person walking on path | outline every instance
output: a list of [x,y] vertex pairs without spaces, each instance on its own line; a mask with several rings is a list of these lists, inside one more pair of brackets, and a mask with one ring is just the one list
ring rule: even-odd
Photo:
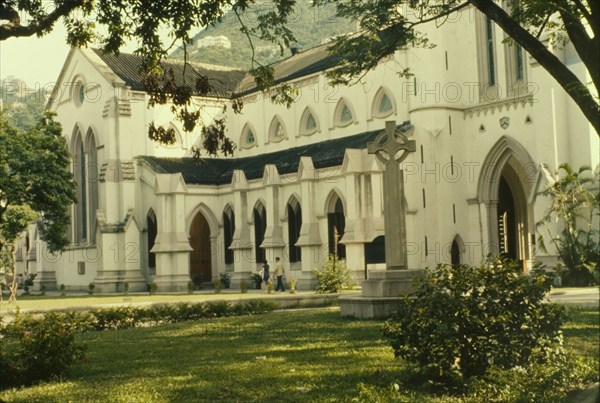
[[260,274],[263,280],[265,290],[268,290],[268,283],[270,279],[270,269],[267,260],[265,260],[262,268],[260,272]]
[[283,283],[283,279],[284,269],[282,264],[280,261],[279,257],[276,257],[275,273],[277,277],[277,282],[276,291],[285,291]]

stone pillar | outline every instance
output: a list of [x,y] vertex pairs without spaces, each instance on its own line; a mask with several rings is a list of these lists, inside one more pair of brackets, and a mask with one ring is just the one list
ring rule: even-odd
[[36,275],[34,282],[33,289],[40,292],[43,286],[48,291],[57,289],[56,271],[46,268],[42,258],[41,248],[45,246],[39,238],[31,240],[31,245],[29,250],[25,255],[29,274],[35,271]]
[[187,291],[188,282],[191,281],[189,274],[189,253],[192,249],[189,242],[189,237],[186,230],[184,194],[187,190],[182,175],[178,174],[156,174],[155,192],[158,197],[158,207],[157,218],[159,231],[156,238],[154,246],[151,251],[156,254],[156,274],[154,279],[159,291]]
[[263,184],[266,194],[266,217],[267,225],[264,240],[262,246],[265,250],[265,255],[270,264],[274,264],[275,257],[283,257],[285,247],[285,243],[283,235],[283,229],[280,218],[281,214],[280,209],[280,191],[281,179],[279,174],[275,165],[265,165],[263,177]]
[[314,197],[315,193],[315,181],[318,179],[315,167],[310,157],[301,157],[299,167],[298,178],[300,182],[301,190],[302,225],[299,238],[296,245],[301,247],[302,255],[301,266],[302,278],[298,280],[298,287],[305,289],[309,289],[316,285],[316,280],[314,274],[314,269],[322,265],[326,255],[322,249]]
[[363,162],[362,159],[363,154],[362,150],[348,149],[345,153],[344,162],[342,168],[342,172],[344,180],[346,198],[345,213],[346,226],[344,235],[341,241],[345,246],[348,266],[353,272],[357,281],[364,280],[365,270],[365,261],[364,250],[365,234],[364,221],[362,209],[362,192],[361,175]]
[[250,281],[250,275],[254,270],[254,259],[252,255],[253,246],[251,241],[248,217],[247,192],[248,184],[243,170],[234,170],[232,177],[231,187],[233,191],[234,197],[235,229],[230,249],[234,250],[234,271],[232,275],[231,282],[232,288],[239,288],[241,281],[244,280],[251,286]]

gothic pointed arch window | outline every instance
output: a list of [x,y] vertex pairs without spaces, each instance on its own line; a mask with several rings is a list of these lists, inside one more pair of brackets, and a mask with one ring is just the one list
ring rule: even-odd
[[279,142],[287,138],[287,133],[284,125],[283,120],[277,116],[272,119],[269,130],[269,142]]
[[395,103],[393,98],[391,94],[385,89],[382,86],[377,92],[373,100],[372,109],[372,116],[376,118],[384,118],[391,115],[395,112]]
[[291,263],[301,261],[301,248],[296,245],[300,236],[300,232],[302,224],[302,212],[301,205],[295,197],[292,197],[288,202],[287,207],[288,229],[289,259]]
[[[505,59],[507,87],[507,94],[510,96],[517,96],[524,95],[527,91],[526,62],[526,54],[523,48],[505,33],[503,42]],[[519,9],[521,8],[519,4],[520,0],[503,0],[502,6],[509,14],[513,15],[520,12]]]
[[147,238],[147,249],[148,257],[147,255],[149,274],[156,273],[156,257],[155,253],[151,252],[152,248],[154,247],[158,231],[157,220],[156,216],[153,210],[151,208],[148,213],[146,218]]
[[87,201],[88,197],[86,185],[87,181],[85,155],[85,151],[81,131],[77,128],[73,136],[72,147],[72,170],[74,179],[76,186],[76,190],[77,202],[74,204],[72,217],[73,225],[73,234],[72,238],[74,243],[78,244],[87,242],[87,232],[88,218]]
[[253,210],[254,231],[255,239],[255,255],[256,263],[261,263],[265,261],[265,250],[261,246],[264,241],[265,234],[266,228],[266,211],[263,205],[259,201]]
[[91,128],[88,132],[86,140],[86,159],[87,181],[88,205],[88,210],[89,212],[87,220],[88,220],[89,235],[88,239],[92,243],[96,241],[96,213],[99,206],[99,174],[97,154],[96,136],[93,130]]
[[96,221],[96,214],[99,204],[99,191],[98,187],[99,175],[97,154],[96,137],[94,132],[91,128],[84,137],[78,126],[74,131],[71,144],[72,158],[72,171],[76,187],[77,202],[73,205],[71,217],[72,242],[76,244],[95,243]]
[[233,240],[233,236],[235,232],[235,215],[233,209],[228,205],[223,214],[223,220],[224,242],[224,258],[225,264],[234,264],[234,252],[231,248]]
[[451,244],[450,249],[450,259],[452,267],[457,267],[461,264],[464,263],[463,260],[464,244],[460,235],[456,235]]
[[240,144],[240,148],[249,149],[258,145],[256,133],[254,129],[251,124],[247,123],[244,127],[242,131],[239,144]]
[[308,136],[313,134],[319,130],[318,121],[314,112],[311,108],[307,107],[304,111],[301,118],[300,123],[299,133],[302,135]]
[[352,107],[348,100],[344,98],[339,100],[334,113],[334,125],[338,127],[344,127],[349,125],[355,121],[355,115]]
[[478,12],[475,22],[476,21],[478,57],[480,97],[482,101],[491,101],[497,98],[499,95],[497,84],[497,67],[495,25],[494,21],[486,15]]

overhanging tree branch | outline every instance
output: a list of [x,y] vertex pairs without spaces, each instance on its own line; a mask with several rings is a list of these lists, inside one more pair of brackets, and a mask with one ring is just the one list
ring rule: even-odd
[[56,22],[62,17],[66,16],[73,11],[92,1],[90,0],[69,0],[60,5],[50,13],[39,20],[28,25],[20,25],[20,18],[17,24],[17,20],[0,25],[0,40],[4,40],[13,37],[28,37],[36,34],[40,34],[51,29]]

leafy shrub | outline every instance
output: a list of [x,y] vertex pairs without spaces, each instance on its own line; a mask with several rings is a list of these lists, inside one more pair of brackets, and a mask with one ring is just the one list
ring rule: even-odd
[[155,295],[157,292],[158,288],[158,284],[156,282],[152,282],[149,286],[149,290],[148,290],[150,295]]
[[0,339],[0,390],[10,385],[14,384],[15,369],[13,367],[10,361],[5,355],[3,344],[4,344]]
[[328,259],[322,267],[314,270],[318,283],[315,292],[320,293],[336,293],[350,286],[352,282],[352,273],[347,267],[345,259],[336,259],[334,255],[329,255]]
[[206,312],[209,317],[222,317],[227,316],[230,310],[230,305],[228,301],[217,301],[211,302],[206,303]]
[[220,293],[223,288],[223,284],[219,279],[215,279],[213,282],[214,288],[214,292],[218,294],[219,293]]
[[181,303],[176,305],[175,309],[176,315],[178,321],[199,320],[208,316],[206,308],[204,304],[193,304]]
[[88,291],[89,295],[93,295],[94,293],[95,288],[95,284],[93,283],[89,283],[88,287]]
[[272,301],[258,300],[252,300],[246,302],[238,303],[237,306],[243,307],[241,314],[244,315],[252,315],[268,313],[273,311],[279,307],[276,303]]
[[119,307],[98,309],[91,310],[89,313],[92,317],[92,325],[95,330],[122,329],[136,327],[139,320],[138,316],[136,313],[136,309],[130,306]]
[[262,284],[263,280],[259,273],[251,273],[250,276],[252,282],[255,286],[255,289],[261,289]]
[[187,284],[188,295],[189,294],[193,294],[194,290],[195,292],[196,287],[195,283],[193,281],[189,281]]
[[425,277],[419,281],[417,290],[412,297],[405,297],[399,305],[397,315],[384,325],[384,334],[390,341],[396,356],[416,365],[426,377],[447,384],[455,382],[460,385],[468,377],[484,375],[490,367],[510,368],[518,366],[527,366],[534,362],[545,362],[553,354],[560,354],[562,338],[560,328],[566,318],[564,307],[553,304],[543,303],[544,295],[550,288],[546,272],[542,270],[533,271],[529,277],[518,273],[517,265],[508,261],[498,260],[477,267],[440,265],[435,269],[427,271]]
[[219,274],[219,279],[224,289],[229,289],[231,285],[231,277],[229,273],[227,272],[222,272],[220,273]]
[[248,285],[246,281],[245,280],[241,280],[240,285],[240,292],[243,293],[247,293],[248,287]]
[[28,294],[29,294],[31,288],[34,284],[34,281],[37,275],[38,274],[35,273],[31,274],[25,279],[23,288],[25,293]]
[[[0,341],[0,358],[0,372],[3,376],[0,380],[0,386],[4,387],[19,384],[29,384],[43,380],[54,378],[65,374],[70,366],[83,358],[85,346],[79,345],[75,342],[75,335],[78,329],[76,324],[70,321],[67,315],[55,313],[49,313],[38,319],[17,313],[13,322],[6,325],[2,330],[3,337]],[[5,349],[7,345],[12,348]]]

